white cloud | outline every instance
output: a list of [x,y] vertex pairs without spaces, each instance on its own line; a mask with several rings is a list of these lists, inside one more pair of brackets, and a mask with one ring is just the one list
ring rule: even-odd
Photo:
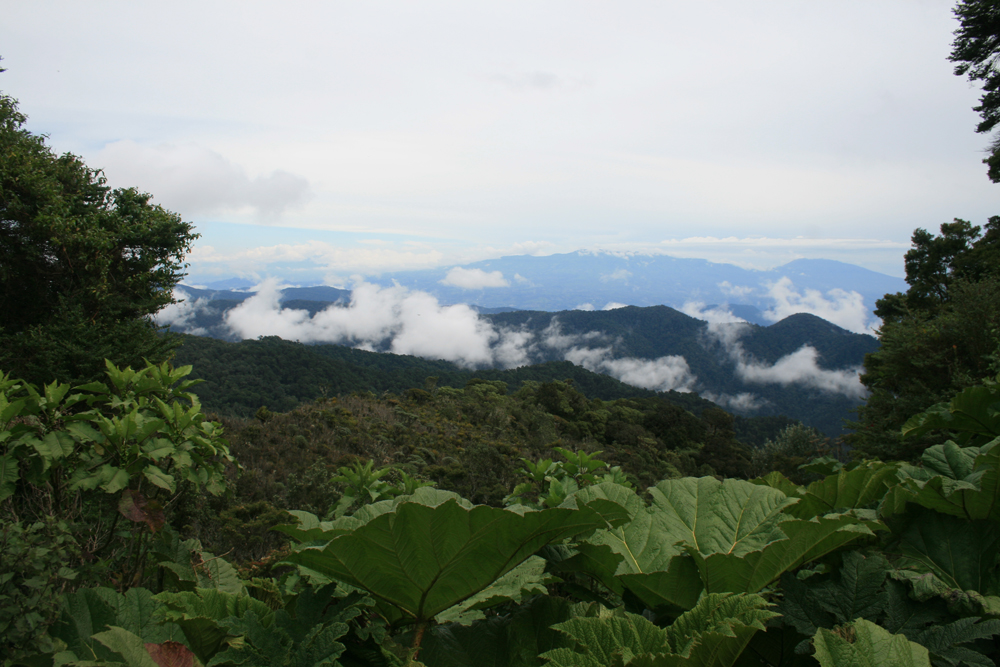
[[561,325],[557,317],[552,317],[549,324],[541,333],[543,346],[559,350],[564,350],[587,343],[606,341],[608,337],[604,334],[596,331],[592,331],[582,334],[563,334]]
[[207,331],[200,327],[191,327],[191,321],[197,314],[210,300],[204,299],[199,299],[192,301],[189,294],[180,288],[174,288],[172,297],[180,302],[169,304],[154,315],[154,319],[157,324],[163,326],[169,326],[179,331],[193,335],[207,335]]
[[535,70],[513,74],[509,73],[495,73],[486,75],[484,79],[491,82],[498,83],[516,92],[533,91],[550,91],[560,89],[574,90],[588,84],[584,77],[565,77],[546,71]]
[[579,304],[572,310],[589,311],[594,311],[595,308],[593,304],[588,302],[588,303]]
[[266,335],[277,335],[287,340],[349,344],[365,349],[387,349],[393,353],[448,360],[467,367],[494,365],[513,367],[528,363],[532,337],[520,331],[497,329],[466,305],[442,306],[432,295],[398,286],[385,288],[366,283],[355,285],[349,305],[332,305],[312,316],[307,311],[281,308],[279,286],[275,280],[263,282],[256,295],[226,313],[226,325],[238,336],[245,339]]
[[601,309],[605,311],[628,307],[628,304],[616,302],[609,302]]
[[565,359],[592,371],[607,374],[627,384],[656,391],[666,391],[673,390],[687,392],[692,391],[697,379],[691,372],[689,365],[682,356],[666,356],[653,360],[630,358],[612,358],[612,347],[594,348],[573,347],[565,353]]
[[[308,311],[281,307],[279,282],[272,278],[256,286],[254,295],[224,314],[224,325],[239,338],[250,339],[273,334],[288,340],[345,344],[368,350],[382,350],[434,359],[445,359],[467,367],[497,366],[510,368],[536,362],[542,347],[557,351],[564,359],[595,372],[604,373],[628,384],[658,391],[694,391],[698,381],[683,356],[669,355],[654,359],[614,358],[614,347],[606,333],[595,331],[577,334],[563,334],[557,317],[537,336],[524,329],[497,328],[466,305],[442,306],[433,295],[399,286],[382,287],[362,282],[355,283],[349,304],[333,304],[312,316]],[[722,309],[705,310],[703,303],[686,304],[686,310],[708,319],[706,330],[710,338],[718,342],[734,362],[737,376],[748,383],[798,385],[860,399],[865,391],[859,380],[859,368],[832,370],[820,368],[816,349],[808,345],[768,366],[748,356],[738,338],[751,327]],[[186,301],[168,306],[155,316],[159,323],[202,336],[205,331],[192,327],[194,315],[209,302],[203,299],[192,302],[182,289],[175,296]],[[761,401],[748,391],[734,396],[705,396],[719,403],[746,412],[762,406]]]
[[187,217],[193,215],[252,210],[258,219],[271,220],[278,218],[288,210],[301,208],[312,195],[309,182],[304,178],[282,170],[275,170],[268,174],[250,177],[243,168],[216,152],[198,145],[171,145],[143,146],[128,139],[107,144],[98,156],[110,182],[120,187],[133,186],[155,194],[155,201]]
[[804,346],[795,352],[780,358],[771,366],[750,361],[742,360],[737,363],[737,374],[747,382],[765,384],[800,384],[831,393],[836,393],[859,399],[864,397],[866,391],[859,378],[861,369],[828,370],[818,367],[818,351],[810,346]]
[[739,412],[745,413],[755,411],[766,405],[767,401],[749,392],[743,392],[736,395],[720,394],[715,394],[711,392],[703,392],[701,396],[723,407],[727,407]]
[[723,281],[717,284],[717,285],[724,294],[731,297],[742,298],[750,295],[754,292],[754,288],[747,286],[735,286],[727,281]]
[[[719,343],[735,364],[736,375],[746,382],[760,384],[795,384],[831,393],[837,393],[853,398],[862,398],[866,391],[860,380],[860,368],[832,370],[821,368],[818,363],[819,353],[813,346],[804,345],[796,351],[780,358],[771,366],[753,359],[746,351],[739,339],[751,326],[745,323],[709,322],[706,328],[709,337]],[[716,402],[736,399],[721,397]]]
[[873,334],[879,323],[877,319],[872,317],[861,296],[858,292],[835,289],[828,291],[826,296],[816,290],[806,289],[804,294],[797,291],[792,281],[786,276],[769,286],[768,295],[775,301],[774,306],[762,314],[771,321],[778,321],[795,313],[808,313],[817,316],[853,332]]
[[690,301],[683,304],[680,311],[688,316],[708,322],[712,324],[737,323],[746,323],[744,319],[732,314],[729,310],[727,306],[717,306],[709,310],[703,302],[695,301]]
[[474,290],[492,287],[506,287],[510,284],[499,271],[486,272],[480,269],[467,269],[460,267],[454,267],[447,273],[446,277],[439,282],[445,285]]

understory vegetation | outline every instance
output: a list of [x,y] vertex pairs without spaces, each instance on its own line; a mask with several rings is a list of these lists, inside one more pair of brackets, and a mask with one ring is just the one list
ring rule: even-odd
[[161,364],[135,371],[108,365],[105,383],[37,387],[5,377],[0,384],[0,548],[0,627],[5,665],[718,665],[836,665],[851,664],[994,665],[1000,652],[1000,384],[979,384],[906,422],[903,438],[940,438],[913,463],[815,457],[828,442],[800,424],[787,425],[758,447],[746,448],[734,438],[732,417],[718,409],[697,416],[662,399],[590,400],[567,383],[529,383],[508,396],[505,383],[477,380],[460,390],[428,382],[404,396],[347,396],[321,400],[283,415],[261,408],[252,420],[221,424],[206,417],[184,369]]

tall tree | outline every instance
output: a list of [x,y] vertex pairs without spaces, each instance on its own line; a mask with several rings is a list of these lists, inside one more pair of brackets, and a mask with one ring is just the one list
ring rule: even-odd
[[0,368],[32,382],[45,383],[55,380],[82,382],[103,376],[105,357],[119,365],[143,365],[143,358],[156,362],[166,359],[175,342],[161,334],[151,316],[172,300],[172,289],[183,275],[183,258],[198,235],[176,214],[150,203],[151,196],[132,189],[109,189],[101,172],[88,167],[75,154],[56,155],[46,144],[45,138],[25,130],[26,117],[19,112],[16,100],[0,92],[0,314]]
[[[996,0],[961,0],[953,10],[961,25],[955,33],[952,52],[948,60],[956,63],[955,75],[967,76],[970,81],[982,81],[983,91],[979,105],[973,108],[981,115],[981,121],[975,130],[980,133],[992,132],[1000,121],[1000,25],[1000,3]],[[1000,182],[1000,136],[990,146],[990,155],[983,161],[989,166],[988,175],[993,182]]]
[[951,298],[950,286],[957,280],[976,282],[993,275],[1000,275],[1000,216],[992,216],[986,224],[985,230],[957,217],[952,223],[943,223],[937,236],[922,228],[915,230],[911,238],[912,246],[905,256],[906,281],[911,286],[906,293],[888,294],[877,302],[875,314],[886,323],[916,311],[931,315]]
[[950,398],[961,390],[1000,370],[997,356],[1000,352],[1000,216],[993,216],[986,225],[986,231],[963,220],[942,224],[940,236],[918,228],[913,235],[913,247],[906,254],[906,279],[911,288],[905,293],[888,294],[877,302],[876,314],[884,320],[879,332],[880,350],[866,355],[862,381],[871,393],[859,411],[859,419],[849,426],[856,430],[847,439],[861,455],[887,459],[916,459],[931,440],[901,440],[899,430],[909,417]]

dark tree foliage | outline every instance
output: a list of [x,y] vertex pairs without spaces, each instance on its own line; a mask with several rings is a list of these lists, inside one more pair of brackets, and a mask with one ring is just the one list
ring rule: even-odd
[[[625,384],[608,376],[592,372],[566,361],[502,370],[497,369],[473,371],[460,368],[451,362],[428,360],[411,356],[371,352],[338,345],[304,345],[271,336],[235,343],[181,334],[183,343],[176,352],[175,364],[194,365],[192,376],[206,381],[195,388],[206,408],[227,415],[250,416],[262,405],[283,412],[314,398],[357,392],[405,393],[424,386],[426,379],[433,376],[435,386],[464,387],[472,378],[503,382],[512,392],[528,381],[542,383],[557,380],[572,380],[573,385],[587,396],[608,400],[629,397],[654,397],[658,393]],[[670,391],[664,394],[669,400],[697,413],[715,404],[694,394]]]
[[931,440],[914,438],[903,442],[898,431],[909,417],[950,398],[959,391],[998,371],[995,356],[1000,348],[1000,216],[994,216],[987,222],[985,235],[979,227],[961,220],[942,225],[939,237],[920,229],[913,234],[913,247],[906,255],[907,282],[912,286],[907,292],[887,295],[877,303],[876,314],[883,318],[879,350],[866,356],[862,381],[871,392],[866,404],[859,408],[859,419],[851,425],[856,431],[847,438],[859,455],[888,459],[911,460],[918,457]]
[[905,293],[888,294],[877,302],[875,313],[885,322],[905,317],[914,312],[930,314],[952,298],[950,287],[954,281],[977,282],[989,276],[1000,275],[1000,216],[991,216],[984,229],[958,218],[951,223],[943,223],[937,236],[923,229],[916,229],[911,238],[912,246],[905,256],[906,281],[912,287]]
[[118,365],[142,366],[144,357],[155,362],[166,360],[174,340],[161,335],[150,316],[172,300],[172,289],[182,276],[182,259],[197,235],[179,216],[149,202],[151,197],[134,189],[109,189],[100,171],[88,167],[72,154],[55,155],[42,137],[29,132],[13,98],[0,94],[0,313],[0,368],[28,381],[46,383],[56,379],[79,382],[95,379],[103,374],[105,357]]
[[[955,35],[952,52],[949,59],[956,64],[955,75],[967,76],[969,80],[983,82],[983,91],[979,105],[973,108],[980,114],[981,121],[975,130],[980,133],[991,132],[1000,122],[1000,69],[997,64],[1000,59],[1000,3],[995,0],[961,0],[953,11],[961,24]],[[1000,143],[994,141],[989,155],[984,161],[989,167],[988,175],[993,182],[1000,182]]]

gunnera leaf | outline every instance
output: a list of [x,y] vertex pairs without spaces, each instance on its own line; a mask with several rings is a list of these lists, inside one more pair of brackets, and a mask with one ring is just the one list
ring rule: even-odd
[[907,639],[904,635],[896,635],[868,620],[860,619],[852,623],[830,631],[824,628],[819,629],[814,639],[815,656],[822,667],[883,667],[890,665],[897,667],[931,667],[928,649]]
[[198,589],[192,592],[163,592],[154,597],[161,605],[156,612],[157,618],[176,624],[182,629],[187,644],[203,663],[207,663],[223,646],[230,633],[223,622],[230,618],[240,618],[250,612],[270,623],[274,613],[266,604],[247,595],[235,595],[214,589]]
[[[916,471],[889,491],[880,509],[880,515],[887,517],[908,511],[907,503],[919,505],[938,512],[971,520],[1000,520],[1000,437],[978,448],[970,447],[968,454],[976,453],[972,472],[961,478],[952,477],[966,470],[965,462],[960,460],[948,462],[939,460],[934,464],[946,473],[927,476],[927,468]],[[938,460],[950,450],[942,447]],[[953,458],[957,459],[958,455],[951,449]]]
[[183,634],[180,627],[172,623],[161,623],[154,613],[158,605],[149,589],[133,588],[123,595],[108,587],[81,589],[63,596],[63,611],[59,619],[49,630],[51,636],[66,642],[67,649],[77,656],[96,656],[100,659],[112,659],[105,647],[94,639],[94,635],[111,627],[119,627],[125,631],[138,637],[144,642],[155,643],[183,640]]
[[886,595],[883,589],[890,567],[888,561],[878,552],[866,554],[856,551],[844,554],[841,566],[834,577],[823,582],[809,583],[811,603],[819,606],[833,616],[835,626],[859,618],[875,621],[882,615],[886,602]]
[[466,624],[483,617],[482,610],[507,602],[519,603],[530,597],[548,592],[545,584],[559,579],[545,573],[546,561],[538,556],[532,556],[493,582],[481,591],[453,607],[438,614],[436,618],[438,623],[455,622]]
[[843,512],[850,509],[861,509],[875,506],[883,497],[889,488],[895,481],[897,466],[878,462],[870,462],[849,470],[843,469],[811,484],[803,490],[795,490],[787,495],[799,498],[799,502],[785,510],[786,513],[801,519],[808,519],[834,512]]
[[1000,525],[992,521],[969,521],[941,514],[918,506],[914,507],[903,516],[889,523],[897,537],[894,548],[903,556],[896,563],[896,567],[909,569],[921,574],[931,574],[947,588],[962,591],[975,591],[984,595],[996,595],[1000,592],[998,584],[998,561],[1000,557]]
[[[340,518],[330,526],[332,538],[324,544],[316,541],[301,546],[284,561],[310,572],[366,590],[374,597],[396,608],[403,616],[418,622],[427,620],[481,591],[547,544],[608,525],[598,512],[585,507],[579,509],[557,508],[535,511],[522,507],[503,509],[485,506],[471,506],[441,492],[420,494],[421,489],[407,500],[385,501],[366,506],[353,516]],[[435,504],[423,504],[421,499]]]
[[975,617],[958,618],[949,611],[947,602],[941,598],[932,598],[922,602],[911,599],[908,593],[908,586],[902,582],[890,580],[887,584],[887,598],[885,619],[882,625],[892,633],[904,634],[907,638],[928,648],[935,665],[968,665],[978,667],[992,667],[994,661],[976,649],[976,643],[982,639],[989,639],[1000,632],[1000,620]]
[[545,652],[540,656],[558,667],[569,666],[640,665],[650,667],[664,665],[695,665],[727,667],[733,665],[755,632],[764,629],[764,622],[777,614],[768,610],[768,603],[756,595],[710,595],[706,596],[691,610],[682,615],[668,628],[659,628],[642,616],[619,611],[610,616],[594,618],[575,618],[553,627],[575,641],[574,648],[560,648]]

